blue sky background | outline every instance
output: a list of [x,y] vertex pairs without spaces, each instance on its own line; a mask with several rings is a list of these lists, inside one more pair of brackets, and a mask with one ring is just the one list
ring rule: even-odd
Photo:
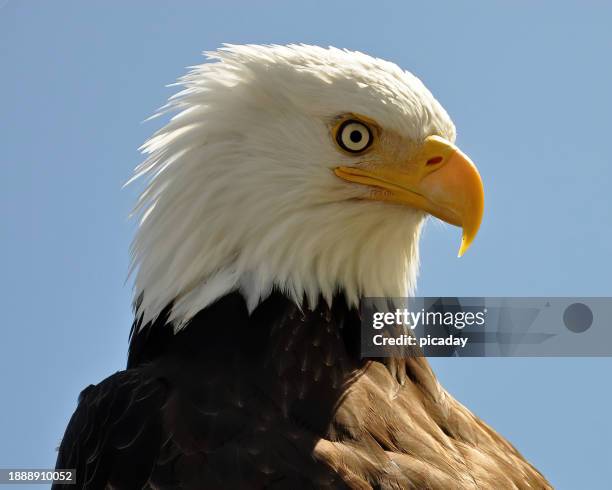
[[[222,42],[288,43],[301,42],[358,49],[395,62],[419,76],[445,106],[458,125],[458,143],[477,163],[486,185],[486,214],[478,239],[464,259],[456,259],[460,230],[434,222],[428,224],[422,243],[421,295],[444,296],[612,295],[612,212],[610,139],[612,99],[612,5],[608,2],[442,1],[434,2],[384,1],[286,2],[191,2],[141,1],[45,2],[0,0],[0,127],[1,305],[3,316],[0,345],[0,467],[52,467],[56,449],[81,389],[124,367],[131,318],[130,283],[125,282],[133,224],[126,219],[139,187],[120,188],[140,159],[137,148],[161,122],[140,123],[174,91],[164,86],[202,59],[200,52],[218,47]],[[611,359],[514,359],[436,359],[433,366],[449,391],[509,439],[560,489],[606,488],[612,479]]]

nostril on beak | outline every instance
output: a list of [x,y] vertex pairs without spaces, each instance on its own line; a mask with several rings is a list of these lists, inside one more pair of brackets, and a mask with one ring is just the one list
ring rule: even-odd
[[427,160],[426,164],[429,165],[434,165],[439,163],[442,162],[443,158],[444,157],[438,156],[434,157],[433,157]]

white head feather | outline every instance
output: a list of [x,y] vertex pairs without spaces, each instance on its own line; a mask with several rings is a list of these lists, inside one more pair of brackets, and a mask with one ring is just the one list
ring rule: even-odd
[[424,213],[408,207],[359,199],[368,190],[338,179],[331,170],[340,165],[350,165],[354,157],[338,151],[328,127],[340,114],[359,113],[415,142],[435,133],[454,142],[456,132],[449,116],[418,79],[392,63],[347,50],[301,45],[279,46],[228,46],[207,55],[211,62],[194,67],[178,83],[184,87],[162,110],[179,112],[142,147],[148,158],[137,167],[135,177],[148,177],[148,184],[135,209],[142,216],[132,247],[138,313],[146,324],[173,302],[170,318],[178,329],[203,308],[231,290],[241,290],[252,309],[276,287],[300,304],[305,297],[312,305],[321,294],[328,302],[335,292],[342,291],[353,305],[363,296],[405,296],[412,293],[418,269],[418,240]]

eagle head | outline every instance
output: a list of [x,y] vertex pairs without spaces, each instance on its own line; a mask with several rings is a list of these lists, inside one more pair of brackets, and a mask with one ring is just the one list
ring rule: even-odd
[[450,117],[419,79],[389,62],[353,51],[302,45],[276,46],[229,45],[208,54],[209,62],[196,66],[178,82],[184,88],[161,109],[176,115],[142,146],[147,159],[137,167],[135,176],[148,179],[135,209],[140,219],[132,250],[138,312],[146,324],[171,304],[170,320],[179,328],[200,310],[229,291],[240,290],[252,309],[274,289],[280,290],[300,304],[313,305],[321,297],[330,302],[334,294],[342,292],[351,305],[364,296],[407,296],[413,291],[418,268],[418,239],[424,218],[429,214],[463,228],[460,256],[475,237],[483,212],[483,187],[476,168],[454,144],[456,132]]

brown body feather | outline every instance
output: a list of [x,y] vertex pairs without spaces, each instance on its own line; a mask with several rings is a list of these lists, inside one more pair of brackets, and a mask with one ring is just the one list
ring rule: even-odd
[[319,488],[383,489],[545,489],[551,486],[509,443],[459,403],[440,386],[424,357],[379,360],[359,358],[359,313],[348,308],[340,297],[329,307],[322,301],[314,311],[303,311],[279,293],[273,295],[249,315],[241,295],[234,292],[198,314],[186,329],[175,335],[161,316],[153,325],[135,325],[127,369],[84,391],[61,444],[57,467],[76,467],[78,488],[284,489]]

